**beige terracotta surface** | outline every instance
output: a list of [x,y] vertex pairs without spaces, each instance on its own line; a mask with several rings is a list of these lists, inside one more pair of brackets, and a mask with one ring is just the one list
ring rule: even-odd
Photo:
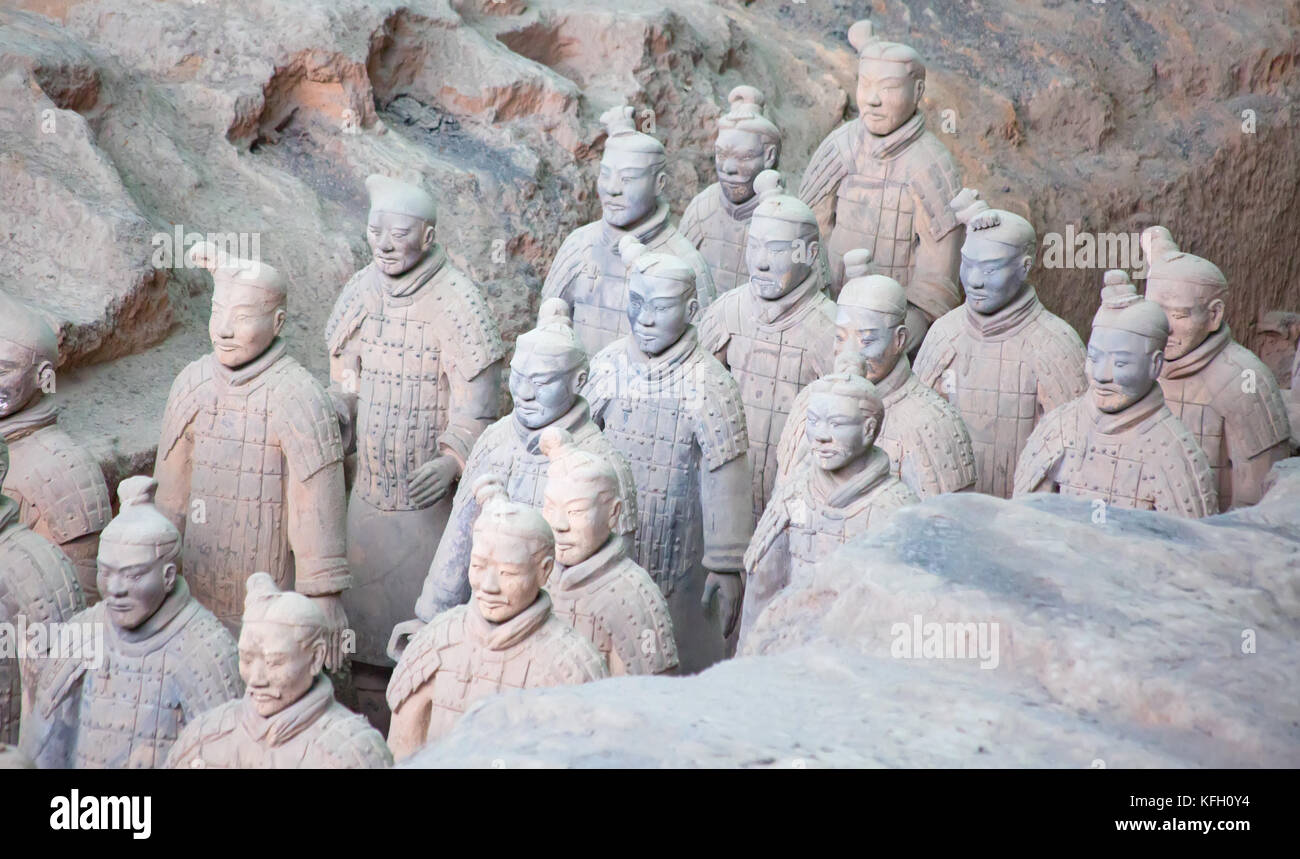
[[244,697],[208,710],[185,727],[169,752],[166,765],[171,768],[203,768],[276,769],[295,768],[334,769],[384,768],[392,766],[392,757],[380,733],[335,700],[333,686],[324,671],[330,628],[329,619],[310,599],[291,591],[280,591],[269,574],[256,573],[246,582],[246,597],[239,644],[241,676],[247,686]]
[[[34,695],[34,673],[41,660],[26,658],[26,642],[22,642],[24,653],[17,653],[16,630],[19,624],[45,624],[65,622],[85,607],[85,598],[79,584],[75,567],[59,549],[23,524],[18,504],[6,495],[0,495],[0,623],[13,626],[13,632],[6,628],[6,637],[15,636],[0,659],[0,742],[14,744],[19,740],[20,716],[29,709]],[[4,487],[10,467],[9,448],[0,437],[0,487]]]
[[53,396],[57,390],[55,367],[59,359],[56,335],[44,320],[23,303],[0,292],[0,436],[9,446],[11,464],[3,492],[17,503],[23,524],[60,547],[74,564],[83,593],[91,604],[99,598],[95,585],[95,559],[98,547],[98,534],[111,518],[109,491],[98,463],[57,424],[59,411]]
[[194,246],[190,256],[211,271],[215,282],[210,325],[212,352],[190,363],[173,382],[165,412],[154,473],[159,482],[158,507],[184,535],[179,567],[196,600],[214,613],[234,634],[238,632],[248,569],[265,569],[284,587],[292,587],[320,601],[335,627],[330,650],[330,667],[342,665],[342,633],[347,624],[338,595],[352,584],[345,552],[343,450],[335,407],[322,385],[291,357],[280,334],[287,319],[285,304],[288,286],[281,274],[269,264],[230,256],[210,243]]
[[[846,280],[836,304],[837,351],[836,367],[865,359],[865,377],[874,384],[886,411],[874,444],[889,455],[892,472],[921,498],[936,494],[974,489],[977,477],[974,453],[968,430],[958,410],[917,378],[906,355],[907,334],[906,325],[907,303],[904,288],[891,278],[867,273],[871,253],[860,248],[845,253]],[[797,470],[808,454],[804,420],[810,390],[806,388],[797,396],[779,442],[777,454],[778,482]]]
[[740,385],[704,346],[692,321],[698,309],[694,268],[683,259],[649,249],[630,236],[620,244],[620,254],[630,262],[628,318],[633,334],[609,345],[592,359],[591,377],[582,392],[591,405],[593,418],[630,464],[637,489],[638,527],[634,559],[651,575],[668,601],[682,671],[690,674],[723,659],[733,648],[743,592],[742,556],[753,530],[753,484],[747,451],[750,443]]
[[504,350],[497,325],[477,285],[448,259],[446,250],[435,241],[436,203],[420,185],[375,174],[367,179],[371,205],[366,234],[375,259],[346,283],[324,331],[330,358],[331,392],[345,405],[355,438],[356,460],[347,510],[347,554],[356,581],[344,600],[355,619],[357,662],[388,668],[387,642],[393,626],[409,618],[452,509],[452,494],[477,438],[497,416],[497,387]]
[[20,749],[41,768],[160,768],[181,730],[203,712],[243,694],[235,641],[214,614],[192,596],[176,565],[182,558],[180,532],[153,502],[159,485],[150,477],[132,477],[119,486],[120,512],[103,532],[99,552],[99,587],[104,600],[67,621],[98,632],[93,650],[41,660],[34,704],[22,728]]
[[1220,510],[1210,462],[1194,436],[1169,408],[1160,383],[1171,326],[1159,304],[1141,298],[1123,270],[1107,271],[1102,297],[1088,346],[1087,372],[1090,390],[1081,397],[1049,412],[1039,421],[1021,453],[1015,476],[1015,495],[1052,491],[1094,502],[1095,517],[1105,520],[1107,506],[1154,510],[1176,516],[1200,518]]
[[606,660],[611,675],[670,673],[678,666],[677,649],[667,602],[649,574],[628,556],[630,538],[616,531],[622,515],[619,475],[607,458],[583,449],[566,429],[546,428],[541,437],[541,448],[550,460],[541,511],[556,539],[556,567],[547,584],[553,612],[589,639]]
[[553,612],[551,600],[543,588],[555,565],[555,540],[549,526],[535,508],[510,501],[502,483],[491,475],[480,477],[473,488],[481,510],[474,527],[470,572],[472,602],[444,611],[414,635],[401,656],[388,687],[388,702],[393,713],[388,742],[398,761],[448,732],[466,709],[480,699],[510,690],[590,682],[608,676],[608,666],[592,644]]
[[1222,510],[1254,504],[1262,494],[1264,480],[1274,463],[1290,455],[1291,429],[1286,406],[1272,373],[1254,353],[1237,343],[1225,318],[1228,283],[1220,269],[1208,260],[1180,251],[1165,227],[1153,227],[1144,232],[1151,260],[1145,298],[1163,307],[1172,330],[1160,383],[1170,409],[1191,431],[1209,459],[1216,481],[1219,504]]
[[1031,431],[1044,414],[1084,393],[1084,346],[1074,330],[1042,304],[1027,277],[1032,267],[1036,244],[1035,230],[1025,219],[1008,211],[991,209],[974,189],[964,189],[949,205],[967,228],[961,273],[967,301],[936,321],[928,333],[915,362],[915,375],[956,407],[969,431],[976,457],[977,491],[1010,498],[1017,460]]

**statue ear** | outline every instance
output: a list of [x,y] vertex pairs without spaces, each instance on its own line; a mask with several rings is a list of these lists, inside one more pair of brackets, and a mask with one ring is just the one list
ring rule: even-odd
[[1033,253],[1027,253],[1022,257],[1021,266],[1023,270],[1023,276],[1027,277],[1033,266],[1035,257]]
[[555,561],[553,554],[549,554],[543,559],[540,565],[540,570],[538,578],[538,588],[544,587],[547,582],[554,567]]
[[588,369],[580,369],[573,377],[571,388],[573,393],[580,393],[582,389],[586,384],[589,377],[589,373]]
[[863,429],[863,434],[864,440],[869,446],[874,443],[878,430],[878,420],[874,417],[869,417],[864,420]]
[[1158,349],[1152,351],[1151,360],[1151,368],[1153,377],[1158,379],[1162,373],[1166,360],[1162,350]]
[[688,320],[693,320],[697,317],[700,307],[698,299],[693,297],[689,301],[687,305],[687,316]]
[[615,498],[610,508],[609,525],[611,532],[616,532],[618,522],[622,514],[623,506],[621,498]]
[[274,333],[277,337],[281,332],[287,319],[287,310],[283,307],[278,307],[274,313]]
[[169,563],[164,567],[163,576],[164,590],[166,594],[170,594],[174,589],[178,571],[178,566],[174,563]]
[[919,105],[923,96],[925,88],[925,81],[923,79],[915,81],[915,102]]
[[905,324],[900,324],[894,329],[893,344],[895,353],[901,353],[904,349],[906,345],[909,332]]
[[660,169],[656,174],[654,187],[655,189],[656,196],[662,195],[666,187],[667,177],[667,173],[665,169]]
[[422,237],[421,246],[422,250],[427,250],[433,246],[435,238],[435,225],[427,222]]
[[36,382],[40,390],[44,393],[51,394],[55,393],[55,370],[52,362],[43,359],[38,365],[36,369]]
[[322,671],[325,665],[327,652],[326,638],[324,634],[317,637],[312,646],[312,652],[311,673],[312,677],[319,675]]
[[820,249],[820,241],[813,240],[807,243],[805,250],[806,261],[810,266],[814,266],[817,260]]
[[777,163],[777,148],[776,144],[767,144],[764,149],[764,156],[763,163],[765,169],[774,169]]
[[1221,327],[1226,311],[1226,305],[1222,298],[1214,298],[1209,303],[1207,309],[1210,317],[1211,327],[1211,331],[1216,331]]

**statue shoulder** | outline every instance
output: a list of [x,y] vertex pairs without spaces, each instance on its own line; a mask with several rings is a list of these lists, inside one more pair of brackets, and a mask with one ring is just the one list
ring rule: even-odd
[[167,645],[169,661],[174,666],[168,676],[175,685],[188,720],[221,703],[241,697],[245,687],[239,673],[238,644],[225,626],[207,609],[191,597],[191,606],[181,611],[192,611],[183,628]]
[[693,415],[696,439],[700,447],[705,465],[711,472],[749,451],[748,431],[743,400],[738,382],[714,356],[700,347],[692,358],[689,366],[685,368],[686,388],[684,392]]
[[329,353],[334,356],[340,355],[348,340],[360,326],[367,314],[371,303],[368,299],[377,288],[371,276],[374,263],[371,262],[353,274],[344,286],[335,302],[325,328],[325,337]]
[[811,207],[833,193],[841,180],[852,171],[854,162],[854,150],[860,134],[861,119],[854,119],[831,131],[813,153],[803,174],[797,196]]
[[20,466],[12,469],[6,484],[17,490],[36,507],[43,525],[59,544],[102,530],[112,517],[109,491],[99,464],[56,423],[38,430],[13,445],[13,460]]
[[390,708],[394,711],[433,677],[441,667],[443,651],[464,642],[465,613],[471,608],[467,605],[459,605],[437,615],[412,637],[393,672],[387,688],[387,700]]
[[450,351],[455,348],[454,361],[466,378],[472,378],[491,364],[505,357],[506,349],[490,307],[480,288],[461,270],[448,261],[434,278],[432,295],[435,326],[443,349]]
[[206,400],[212,397],[212,355],[206,354],[187,365],[176,377],[171,387],[164,413],[159,446],[160,455],[169,452],[184,433],[186,428],[193,420]]
[[910,184],[914,195],[926,215],[931,238],[937,241],[958,228],[959,223],[949,203],[962,189],[960,170],[950,151],[933,133],[926,130],[909,150],[906,156],[910,161]]
[[533,655],[534,665],[542,670],[536,675],[531,670],[525,680],[525,687],[556,685],[576,685],[608,677],[609,673],[605,658],[587,638],[552,613],[535,635],[543,637],[538,643],[540,647]]
[[343,460],[344,454],[337,412],[324,386],[292,357],[286,357],[277,363],[276,375],[272,381],[270,408],[271,422],[282,450],[296,479],[304,480],[329,465]]
[[204,757],[205,752],[210,753],[205,747],[216,744],[233,734],[238,726],[239,709],[242,705],[242,699],[233,699],[200,714],[183,727],[166,758],[165,768],[174,769],[205,768],[215,762]]
[[312,740],[312,747],[317,757],[325,760],[309,761],[310,765],[342,769],[380,769],[391,768],[394,763],[392,755],[381,734],[362,716],[351,712],[335,699],[317,720],[316,733]]
[[1160,476],[1154,491],[1156,510],[1199,519],[1219,512],[1217,484],[1209,458],[1190,431],[1166,406],[1165,413],[1144,437],[1141,452],[1143,462],[1153,465]]
[[602,618],[613,618],[605,622],[616,650],[632,674],[661,674],[678,665],[679,660],[670,613],[665,597],[646,570],[629,558],[623,558],[611,579],[611,584],[596,595],[596,615]]
[[1229,437],[1231,449],[1252,457],[1289,439],[1291,430],[1287,407],[1272,371],[1251,351],[1233,340],[1207,368],[1214,376],[1208,379],[1216,409],[1224,416],[1225,432]]
[[571,300],[566,292],[568,285],[579,273],[598,237],[601,221],[597,220],[574,229],[564,240],[551,263],[544,281],[541,298],[559,297]]
[[1040,419],[1031,432],[1017,461],[1013,481],[1013,497],[1032,493],[1053,474],[1064,456],[1068,439],[1074,437],[1078,431],[1078,413],[1082,401],[1072,400],[1048,412]]

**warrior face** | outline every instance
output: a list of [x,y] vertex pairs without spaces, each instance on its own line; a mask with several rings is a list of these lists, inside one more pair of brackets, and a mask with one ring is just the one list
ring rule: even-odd
[[1171,332],[1164,353],[1166,359],[1174,360],[1184,356],[1199,346],[1222,325],[1225,313],[1225,304],[1218,289],[1204,285],[1150,277],[1147,284],[1145,298],[1159,305],[1165,313]]
[[641,153],[607,146],[602,158],[597,186],[604,221],[614,227],[627,228],[642,222],[654,212],[658,204],[658,198],[666,185],[666,173],[663,168],[662,157],[651,153]]
[[879,58],[863,60],[859,63],[857,93],[857,103],[862,120],[871,134],[879,136],[890,134],[911,118],[916,111],[924,90],[924,81],[915,78],[904,63]]
[[126,630],[136,629],[154,615],[174,588],[178,566],[172,561],[157,558],[157,547],[150,545],[135,545],[104,541],[98,550],[96,583],[111,621],[116,627]]
[[1156,385],[1165,360],[1158,343],[1140,334],[1118,329],[1093,326],[1087,350],[1086,370],[1094,403],[1099,410],[1106,413],[1116,413],[1138,402]]
[[813,229],[792,221],[756,215],[752,219],[746,247],[746,262],[752,283],[760,298],[773,301],[785,296],[801,283],[812,273],[820,248]]
[[554,566],[554,556],[532,535],[495,532],[475,526],[468,574],[478,611],[490,623],[506,622],[533,604]]
[[689,326],[698,309],[698,302],[692,290],[683,291],[683,284],[675,280],[633,270],[628,278],[628,317],[637,347],[646,355],[657,356],[678,342]]
[[246,685],[246,693],[260,716],[272,716],[302,698],[323,668],[326,656],[325,640],[320,630],[270,621],[253,621],[243,625],[238,644],[240,673]]
[[621,500],[611,491],[590,480],[575,479],[567,474],[557,478],[553,470],[545,489],[542,515],[554,531],[556,560],[562,566],[572,566],[585,560],[603,546],[615,529],[622,507]]
[[400,276],[415,266],[433,245],[435,232],[433,225],[420,218],[408,215],[372,210],[368,213],[367,238],[375,263],[383,273],[391,277]]
[[210,322],[210,336],[217,359],[224,366],[234,369],[247,364],[262,355],[282,329],[286,318],[286,310],[277,301],[268,298],[267,292],[251,284],[215,279]]
[[1005,244],[984,238],[975,233],[967,236],[961,251],[960,279],[965,289],[967,302],[974,311],[982,315],[994,315],[1024,293],[1027,276],[1033,264],[1033,255],[1013,248]]
[[572,408],[587,377],[587,369],[584,365],[573,366],[572,356],[548,354],[524,344],[517,347],[510,366],[509,388],[513,399],[516,419],[525,427],[531,430],[541,429],[549,425]]
[[849,349],[857,349],[865,361],[866,378],[873,383],[880,381],[892,371],[905,351],[908,329],[889,314],[858,308],[840,307],[837,312],[836,325],[836,348],[837,354]]
[[879,426],[876,418],[864,416],[862,404],[857,398],[828,392],[816,392],[811,395],[806,414],[806,433],[814,463],[825,471],[834,472],[861,459],[872,448]]
[[719,131],[715,146],[715,167],[720,186],[727,199],[734,204],[741,204],[754,196],[754,180],[761,171],[775,167],[777,156],[777,147],[772,144],[766,144],[761,136],[756,133],[736,128],[724,128]]
[[13,414],[25,407],[54,376],[53,364],[46,360],[38,361],[34,350],[22,344],[5,339],[0,339],[0,418]]

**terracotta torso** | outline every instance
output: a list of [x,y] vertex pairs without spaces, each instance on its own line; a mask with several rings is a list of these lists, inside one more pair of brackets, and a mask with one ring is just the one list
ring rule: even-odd
[[472,703],[507,690],[578,684],[609,676],[603,658],[584,637],[552,613],[550,599],[543,590],[534,604],[504,624],[489,624],[473,605],[458,606],[439,615],[412,638],[394,672],[388,688],[388,702],[394,712],[416,694],[430,709],[426,742],[443,737]]
[[574,329],[589,354],[593,355],[615,340],[631,332],[627,316],[627,271],[618,253],[618,242],[626,235],[634,235],[651,251],[671,254],[690,264],[696,273],[697,296],[702,309],[712,302],[715,292],[708,265],[703,256],[670,222],[667,203],[661,202],[655,212],[643,223],[629,230],[615,228],[601,220],[580,227],[568,236],[555,257],[542,289],[542,298],[561,297],[573,307]]
[[[81,660],[56,660],[42,667],[36,703],[39,715],[51,725],[29,753],[39,766],[87,768],[160,768],[182,728],[207,710],[242,695],[236,643],[218,619],[191,597],[180,578],[177,587],[143,629],[123,633],[112,624],[102,603],[75,616],[71,622],[103,625],[105,657],[99,668],[87,668]],[[24,752],[29,750],[25,731]]]
[[324,524],[314,531],[300,531],[295,546],[290,539],[293,524],[288,505],[292,482],[302,482],[326,468],[342,463],[343,453],[336,414],[324,388],[278,344],[251,365],[232,372],[208,355],[190,364],[175,380],[164,416],[160,460],[182,439],[190,446],[189,491],[184,510],[167,511],[182,522],[184,537],[181,568],[195,598],[232,629],[238,629],[244,605],[244,582],[250,571],[269,572],[281,588],[292,589],[298,578],[336,579],[346,587],[347,567],[341,534],[342,522]]
[[601,549],[580,564],[565,568],[557,568],[548,587],[555,614],[588,639],[605,658],[612,675],[665,673],[677,666],[678,659],[671,618],[665,599],[645,570],[628,558],[623,538],[613,535]]
[[[479,477],[488,473],[503,479],[510,500],[541,510],[550,460],[540,449],[539,440],[544,429],[530,430],[520,424],[512,413],[498,420],[480,436],[467,462],[455,496],[450,521],[430,571],[430,578],[417,610],[417,616],[429,620],[440,611],[467,601],[470,594],[467,577],[472,529],[479,510],[471,489]],[[610,460],[619,476],[624,510],[618,530],[634,541],[637,518],[636,488],[628,464],[592,420],[587,402],[580,397],[571,410],[549,425],[569,431],[577,447]]]
[[912,283],[918,234],[924,230],[927,240],[938,241],[960,226],[948,205],[961,189],[957,166],[951,154],[925,126],[919,113],[894,132],[881,138],[870,134],[858,118],[833,131],[811,157],[798,196],[818,211],[823,200],[834,195],[834,224],[827,239],[827,248],[835,285],[843,283],[843,255],[856,247],[873,249],[872,271],[895,279],[906,288],[909,300],[936,318],[960,304],[960,293],[955,284]]
[[[73,565],[56,547],[21,523],[17,503],[0,496],[0,622],[17,625],[22,617],[27,624],[65,622],[84,608],[84,600]],[[0,659],[0,743],[16,743],[18,739],[23,683],[32,683],[33,671],[40,665],[4,655]]]
[[1084,374],[1085,350],[1082,342],[1070,326],[1044,308],[1031,287],[1026,294],[998,313],[986,318],[960,306],[935,322],[927,334],[914,367],[917,376],[956,407],[970,434],[976,458],[978,491],[1007,499],[1011,496],[1017,458],[1041,415],[1083,394],[1088,385]]
[[1281,444],[1289,439],[1290,429],[1286,406],[1272,374],[1258,357],[1233,339],[1229,327],[1225,324],[1190,353],[1165,365],[1160,381],[1168,407],[1191,432],[1208,457],[1213,470],[1221,509],[1226,510],[1233,506],[1233,461],[1252,458],[1270,450],[1274,461],[1284,458],[1289,451]]
[[328,678],[321,674],[302,698],[272,717],[261,717],[247,697],[228,702],[208,711],[186,727],[173,746],[166,764],[171,768],[270,769],[355,769],[392,767],[392,756],[379,733],[362,717],[353,713],[335,700],[333,687]]
[[1016,472],[1016,495],[1022,495],[1046,487],[1056,488],[1064,496],[1102,500],[1107,504],[1127,508],[1152,510],[1195,519],[1217,512],[1217,499],[1209,462],[1192,435],[1167,407],[1158,385],[1145,398],[1116,414],[1101,413],[1094,405],[1089,393],[1047,414],[1028,441]]
[[694,198],[683,213],[679,226],[682,233],[707,261],[716,291],[720,295],[748,282],[748,270],[744,259],[751,217],[760,200],[757,194],[739,205],[733,204],[726,198],[719,183],[714,183]]
[[43,399],[23,411],[0,420],[0,435],[10,447],[11,469],[4,483],[4,494],[18,502],[21,520],[31,529],[60,547],[77,568],[80,582],[89,595],[93,592],[96,573],[96,556],[99,534],[111,518],[111,506],[108,488],[98,463],[57,425],[57,411],[52,400]]
[[750,460],[753,472],[755,518],[761,515],[774,486],[778,470],[777,453],[781,433],[798,394],[806,385],[831,371],[835,347],[835,303],[821,291],[820,279],[815,272],[780,301],[760,300],[750,284],[721,296],[699,325],[702,346],[720,356],[738,382],[745,408],[750,441]]
[[[893,473],[920,498],[975,488],[977,477],[973,447],[965,425],[956,409],[934,391],[921,383],[904,355],[887,376],[875,385],[885,407],[885,414],[875,444],[889,456]],[[799,395],[782,435],[778,455],[779,481],[796,472],[807,459],[806,420],[809,391],[806,387]]]

